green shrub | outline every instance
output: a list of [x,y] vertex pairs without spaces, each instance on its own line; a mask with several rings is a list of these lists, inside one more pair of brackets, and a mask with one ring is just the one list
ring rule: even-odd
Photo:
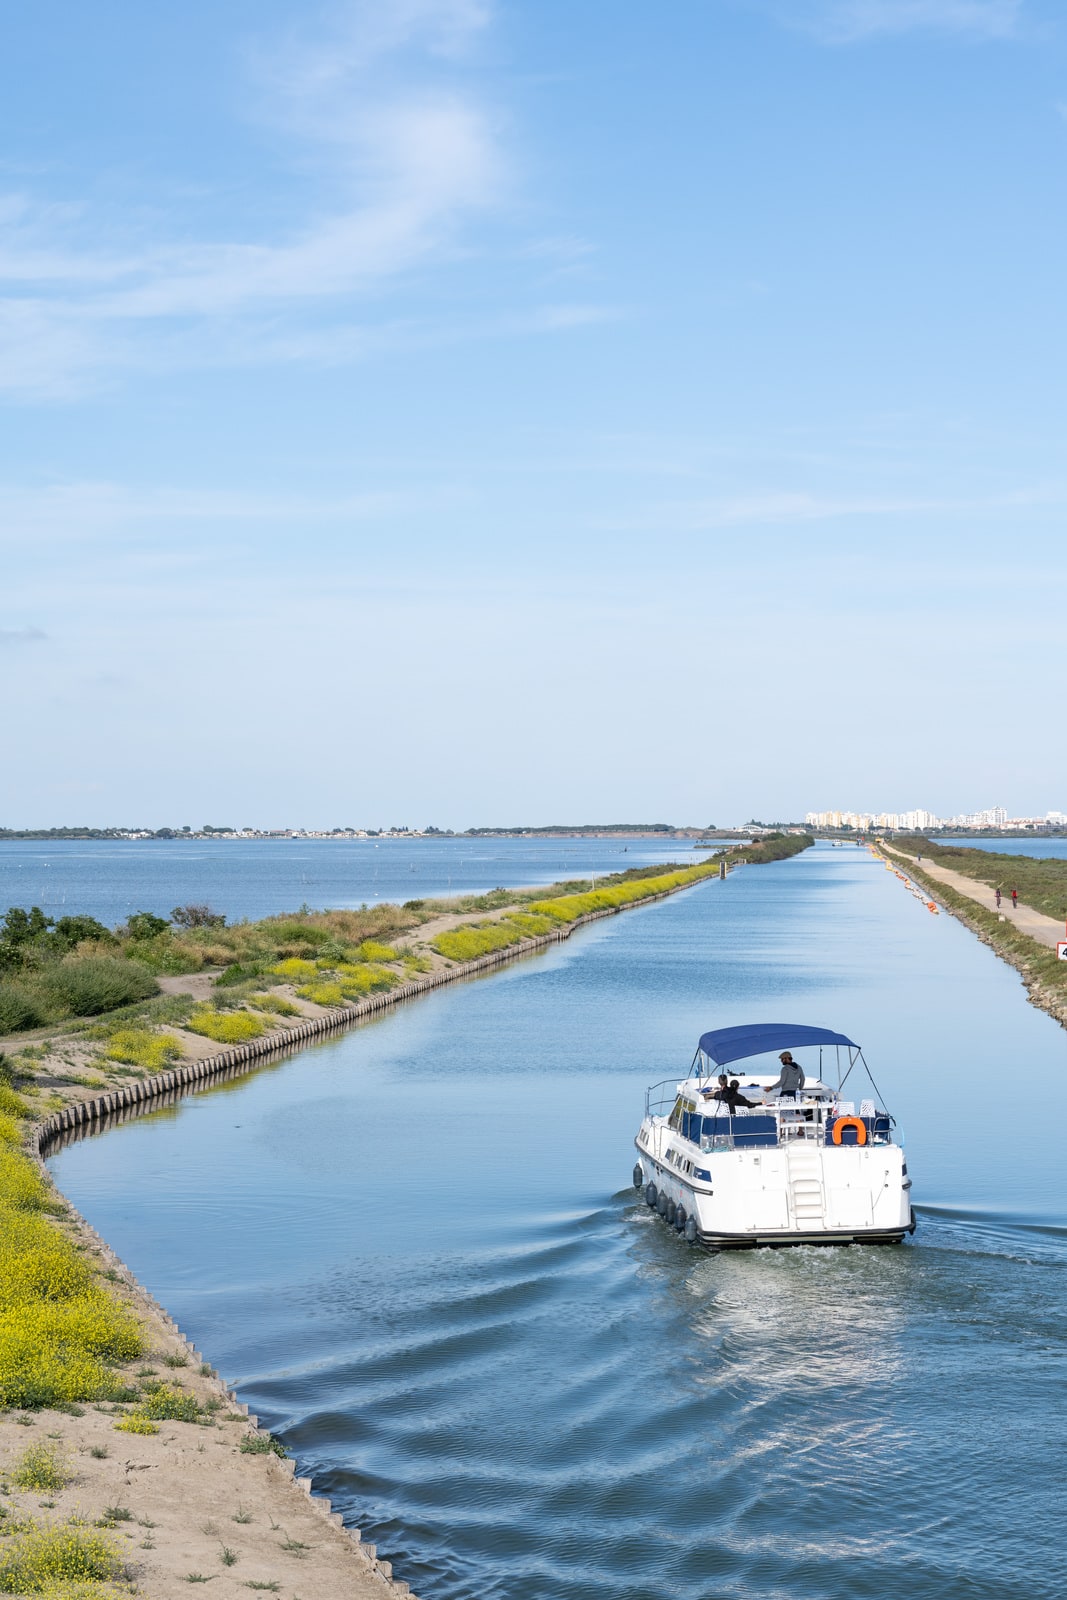
[[428,957],[409,951],[403,951],[400,958],[407,973],[426,973],[432,970],[432,964]]
[[260,1036],[265,1031],[265,1022],[245,1011],[221,1012],[209,1006],[196,1006],[185,1027],[192,1031],[221,1043],[230,1044],[242,1043]]
[[200,1419],[201,1409],[195,1397],[163,1381],[146,1385],[146,1396],[136,1409],[136,1414],[154,1421],[169,1420],[196,1422]]
[[362,963],[355,965],[346,964],[337,970],[343,993],[346,998],[359,998],[374,992],[384,991],[393,987],[401,980],[387,968],[371,963]]
[[21,984],[14,982],[0,982],[0,1034],[20,1032],[40,1025],[46,1020],[45,1009],[40,999]]
[[374,962],[390,962],[398,959],[398,952],[390,946],[368,938],[360,944],[356,951],[356,958],[361,961]]
[[232,962],[215,979],[215,987],[226,987],[236,985],[251,979],[256,979],[262,976],[264,969],[263,963],[255,962]]
[[154,937],[130,942],[127,948],[127,954],[153,973],[180,975],[200,971],[205,964],[202,953],[186,941],[175,938],[170,929]]
[[159,992],[155,979],[140,964],[118,957],[95,956],[83,958],[71,957],[44,969],[39,980],[42,988],[55,1007],[66,1014],[77,1016],[97,1015],[146,998]]
[[[100,1584],[119,1579],[122,1567],[119,1551],[106,1535],[74,1519],[65,1524],[30,1524],[19,1529],[0,1552],[0,1592],[8,1594],[52,1596],[56,1600],[61,1594],[78,1592],[61,1589],[62,1585]],[[91,1595],[92,1589],[83,1589],[82,1594]]]
[[302,986],[297,991],[299,996],[321,1006],[334,1007],[342,1005],[344,1001],[344,991],[338,982],[322,982]]
[[128,1414],[114,1424],[115,1430],[142,1435],[154,1435],[160,1432],[159,1426],[141,1412],[135,1411]]
[[152,1032],[146,1029],[122,1028],[113,1034],[105,1054],[107,1058],[153,1071],[163,1071],[168,1063],[182,1055],[181,1045],[172,1035]]
[[128,937],[134,941],[149,940],[167,932],[170,926],[167,920],[151,913],[142,911],[134,914],[128,918],[125,931]]
[[259,1433],[242,1436],[240,1443],[240,1453],[255,1455],[272,1453],[284,1458],[285,1452],[284,1446],[269,1433]]
[[51,1203],[51,1197],[43,1179],[34,1165],[19,1151],[0,1146],[0,1203],[20,1211],[37,1211],[47,1209]]
[[288,958],[275,965],[271,970],[273,975],[290,982],[307,981],[315,978],[317,974],[317,968],[314,962],[298,958]]
[[292,1016],[300,1014],[300,1009],[285,997],[268,992],[252,994],[249,998],[249,1003],[258,1009],[281,1016]]
[[213,912],[207,904],[190,904],[174,908],[171,913],[171,919],[174,924],[184,929],[204,928],[217,929],[225,927],[226,916]]
[[315,925],[291,920],[271,921],[264,925],[274,943],[281,945],[290,944],[303,944],[307,946],[317,946],[335,937],[328,926]]
[[102,1291],[75,1245],[45,1215],[51,1196],[32,1163],[17,1149],[0,1147],[0,1405],[34,1407],[109,1397],[120,1387],[107,1363],[132,1359],[143,1347],[142,1333],[132,1316]]
[[29,1115],[29,1110],[20,1095],[6,1082],[0,1081],[0,1113],[10,1117],[24,1117]]
[[69,1466],[60,1456],[56,1446],[50,1443],[41,1442],[30,1446],[15,1464],[11,1478],[18,1488],[43,1492],[54,1492],[64,1488],[72,1476]]

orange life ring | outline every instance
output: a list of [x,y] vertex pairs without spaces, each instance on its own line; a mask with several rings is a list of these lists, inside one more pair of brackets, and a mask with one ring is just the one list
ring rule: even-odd
[[861,1147],[867,1144],[867,1129],[863,1120],[856,1116],[844,1116],[836,1119],[832,1132],[832,1141],[834,1145],[841,1146],[844,1127],[851,1127],[855,1129],[857,1134],[857,1146]]

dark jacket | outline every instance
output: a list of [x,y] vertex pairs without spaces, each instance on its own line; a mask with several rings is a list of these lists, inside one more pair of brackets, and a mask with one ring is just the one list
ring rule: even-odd
[[712,1097],[725,1105],[731,1114],[740,1107],[753,1108],[756,1103],[749,1100],[740,1094],[739,1090],[729,1087],[722,1090],[716,1091]]

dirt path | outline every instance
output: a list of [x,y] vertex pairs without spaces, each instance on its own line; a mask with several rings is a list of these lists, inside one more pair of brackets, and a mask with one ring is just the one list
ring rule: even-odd
[[[986,885],[927,859],[916,862],[913,858],[884,844],[883,849],[906,867],[916,865],[929,877],[943,883],[965,897],[971,899],[994,913],[998,911],[994,889]],[[1020,902],[1013,911],[1010,894],[1003,895],[999,913],[1005,921],[1010,921],[1021,931],[1041,944],[1054,949],[1058,942],[1067,938],[1067,931],[1064,924],[1033,909]]]

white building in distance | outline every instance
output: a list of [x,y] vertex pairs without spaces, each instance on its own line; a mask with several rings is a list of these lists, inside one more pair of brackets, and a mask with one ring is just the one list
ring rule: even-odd
[[1004,808],[995,806],[980,811],[943,818],[923,809],[898,813],[840,810],[812,811],[805,814],[805,824],[812,828],[866,832],[874,830],[901,831],[928,831],[942,829],[977,831],[994,830],[1044,831],[1067,826],[1067,813],[1052,810],[1043,818],[1009,817]]

